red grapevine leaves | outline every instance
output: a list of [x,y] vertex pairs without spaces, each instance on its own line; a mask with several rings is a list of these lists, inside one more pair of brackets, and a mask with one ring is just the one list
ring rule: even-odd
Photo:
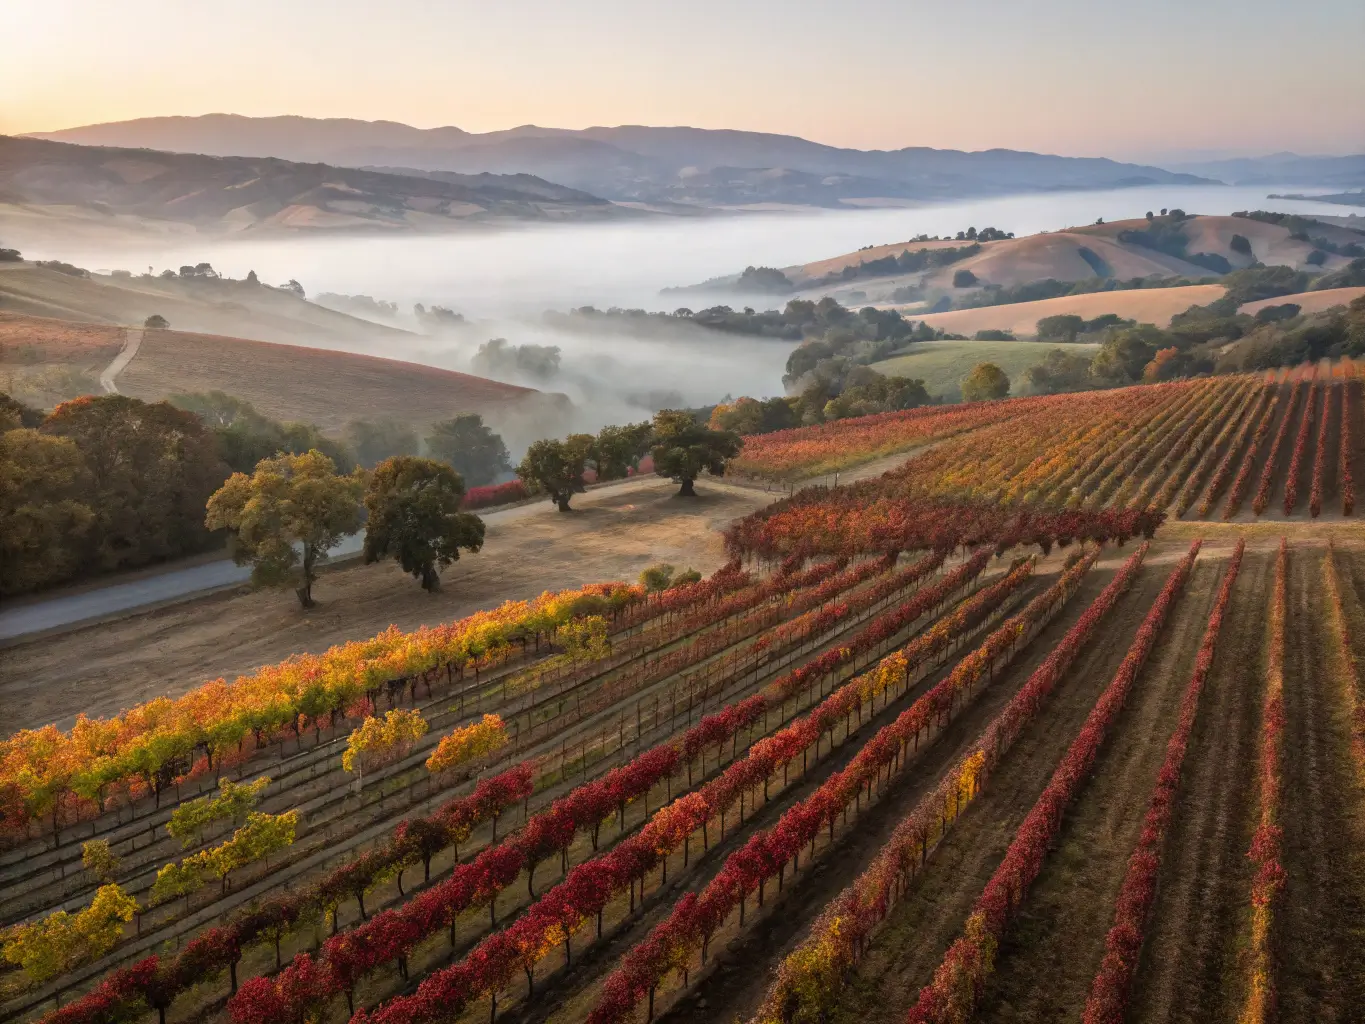
[[1176,808],[1180,779],[1204,684],[1211,669],[1218,637],[1245,549],[1245,541],[1240,539],[1227,568],[1197,656],[1194,670],[1182,701],[1180,718],[1168,744],[1166,756],[1153,791],[1137,846],[1130,858],[1117,902],[1114,923],[1105,940],[1106,951],[1083,1014],[1083,1024],[1123,1024],[1141,947],[1156,894],[1156,883],[1166,836]]
[[1196,539],[1189,552],[1173,570],[1136,635],[1122,664],[1096,703],[1078,736],[1063,756],[1048,785],[1018,829],[1016,836],[966,921],[965,934],[950,947],[930,984],[924,988],[907,1018],[909,1024],[944,1024],[970,1018],[986,978],[992,973],[994,953],[1008,923],[1013,918],[1059,832],[1065,811],[1088,777],[1102,745],[1188,577],[1201,544]]

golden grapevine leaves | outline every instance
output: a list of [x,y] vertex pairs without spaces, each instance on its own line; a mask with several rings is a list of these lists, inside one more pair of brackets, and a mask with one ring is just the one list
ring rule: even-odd
[[505,725],[502,719],[496,714],[485,714],[481,721],[455,730],[443,738],[425,764],[429,772],[436,773],[447,770],[498,750],[508,742]]

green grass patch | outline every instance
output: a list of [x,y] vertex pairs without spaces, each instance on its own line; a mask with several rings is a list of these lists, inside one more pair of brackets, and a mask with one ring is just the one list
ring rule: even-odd
[[991,362],[999,366],[1011,379],[1011,395],[1025,393],[1024,373],[1030,367],[1041,362],[1051,349],[1060,348],[1072,354],[1093,355],[1099,346],[1095,344],[1065,344],[1031,341],[932,341],[915,343],[907,353],[873,364],[872,368],[881,374],[923,379],[929,392],[950,401],[960,401],[960,382],[979,362]]

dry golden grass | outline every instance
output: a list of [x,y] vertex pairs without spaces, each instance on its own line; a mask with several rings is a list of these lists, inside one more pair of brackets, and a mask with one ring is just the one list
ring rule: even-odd
[[[789,275],[807,278],[819,278],[829,273],[842,271],[846,267],[891,255],[896,256],[907,250],[911,252],[965,246],[973,243],[965,241],[943,240],[917,242],[909,241],[885,244],[786,269]],[[982,243],[983,250],[990,251],[992,247],[1007,244],[1002,241]]]
[[984,329],[1011,330],[1018,336],[1035,335],[1037,321],[1050,315],[1073,314],[1090,319],[1108,313],[1165,327],[1174,315],[1194,305],[1204,305],[1219,298],[1225,293],[1221,285],[1194,285],[1181,287],[1102,292],[932,314],[913,317],[949,332],[970,336]]
[[1267,307],[1290,303],[1300,305],[1302,313],[1315,313],[1338,305],[1347,305],[1357,298],[1365,294],[1365,287],[1346,287],[1293,294],[1247,303],[1239,307],[1239,312],[1254,315],[1260,310]]
[[378,350],[385,342],[415,339],[413,334],[347,315],[301,299],[287,291],[235,281],[104,276],[76,277],[31,264],[0,264],[0,306],[9,311],[75,321],[139,327],[152,314],[164,316],[176,329],[234,337],[244,337],[271,342],[355,348],[370,346]]

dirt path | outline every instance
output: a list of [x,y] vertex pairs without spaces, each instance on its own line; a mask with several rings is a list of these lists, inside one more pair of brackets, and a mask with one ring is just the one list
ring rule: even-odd
[[704,480],[695,499],[675,498],[676,485],[662,479],[634,489],[607,489],[578,496],[574,514],[558,514],[548,502],[515,510],[522,515],[489,527],[483,551],[463,558],[445,574],[443,591],[429,595],[392,562],[366,566],[357,564],[325,574],[314,589],[320,606],[304,613],[287,592],[242,590],[0,650],[0,701],[6,708],[7,728],[37,727],[50,721],[68,726],[78,712],[102,716],[162,694],[176,695],[216,675],[230,678],[298,652],[321,652],[331,645],[373,635],[393,623],[404,629],[458,618],[509,599],[524,599],[552,590],[612,579],[633,580],[644,566],[661,560],[709,573],[725,559],[720,529],[776,497]]
[[145,332],[141,329],[125,328],[123,348],[100,375],[99,381],[106,394],[119,394],[115,379],[137,354]]
[[990,787],[969,808],[934,855],[918,890],[897,906],[886,929],[877,936],[833,1018],[836,1024],[899,1024],[922,986],[927,983],[950,942],[958,936],[967,912],[1003,856],[1018,827],[1122,659],[1133,636],[1160,589],[1178,552],[1154,552],[1132,588],[1111,614],[1101,638],[1080,655],[1037,720],[1027,727],[995,774]]
[[1229,607],[1213,669],[1207,682],[1183,772],[1181,793],[1158,884],[1158,898],[1135,991],[1130,1021],[1154,1024],[1202,1024],[1225,1019],[1223,992],[1236,971],[1235,944],[1250,881],[1246,852],[1254,800],[1254,771],[1263,673],[1267,599],[1273,584],[1274,554],[1268,550],[1247,553]]
[[1170,738],[1226,564],[1217,557],[1200,557],[1184,594],[1138,681],[1089,782],[1067,815],[1061,838],[997,951],[997,970],[987,987],[977,1018],[982,1021],[1005,1022],[1074,1021],[1080,1019],[1113,917],[1114,905]]
[[1291,552],[1285,688],[1286,725],[1283,770],[1284,867],[1287,873],[1286,887],[1274,920],[1279,1019],[1286,1021],[1359,1022],[1365,1005],[1365,818],[1362,814],[1362,792],[1349,754],[1349,728],[1337,690],[1342,680],[1333,672],[1322,601],[1322,547],[1296,548]]

